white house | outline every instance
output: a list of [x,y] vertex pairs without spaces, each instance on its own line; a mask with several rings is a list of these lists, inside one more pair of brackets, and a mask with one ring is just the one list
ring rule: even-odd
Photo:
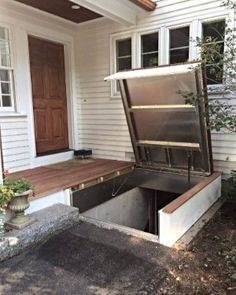
[[[103,78],[120,69],[138,68],[153,65],[163,65],[180,61],[190,61],[198,59],[198,50],[192,40],[202,36],[209,24],[216,26],[222,21],[235,26],[235,10],[223,8],[221,0],[162,0],[156,1],[142,0],[133,1],[125,0],[74,0],[46,1],[20,0],[0,0],[0,104],[0,121],[2,141],[2,154],[4,168],[13,172],[61,161],[73,158],[73,149],[92,148],[95,157],[108,159],[129,160],[134,156],[121,100],[116,83],[105,83]],[[236,166],[236,134],[212,133],[215,170],[228,171]],[[220,93],[216,91],[211,97],[220,98]],[[52,102],[55,95],[59,95],[61,100]],[[42,71],[46,78],[42,80]],[[47,93],[47,99],[43,96]]]
[[[204,175],[191,177],[191,155],[188,154],[187,167],[183,176],[159,175],[169,187],[176,187],[176,191],[160,188],[161,181],[152,181],[144,195],[138,184],[118,198],[114,198],[114,184],[107,182],[117,176],[122,178],[127,173],[132,173],[134,156],[128,128],[117,81],[105,82],[104,78],[120,70],[127,70],[195,61],[199,59],[199,53],[194,40],[199,37],[211,35],[218,38],[218,44],[223,50],[225,40],[218,34],[225,23],[235,28],[235,10],[222,6],[222,0],[70,0],[0,0],[0,118],[2,167],[12,173],[29,178],[35,184],[36,198],[31,200],[30,213],[58,202],[82,208],[84,199],[87,203],[81,211],[88,212],[92,217],[102,215],[98,219],[104,220],[103,215],[111,217],[117,223],[116,217],[128,221],[138,220],[133,213],[146,218],[152,198],[157,199],[156,191],[161,192],[159,199],[163,199],[164,203],[158,205],[155,200],[154,216],[155,232],[157,234],[157,220],[159,220],[160,241],[167,245],[171,245],[188,230],[209,207],[221,196],[221,175],[209,169]],[[215,170],[229,172],[236,164],[236,134],[212,132],[213,155]],[[59,168],[46,166],[74,158],[74,150],[91,148],[96,161],[76,170],[72,164],[61,173]],[[222,99],[220,78],[213,86],[208,72],[208,80],[210,87],[209,98]],[[110,190],[104,192],[102,186],[88,198],[85,188],[106,180]],[[154,192],[154,197],[149,198],[150,189]],[[209,167],[213,162],[209,158]],[[209,137],[205,137],[204,142],[208,141]],[[118,184],[118,191],[123,186]]]

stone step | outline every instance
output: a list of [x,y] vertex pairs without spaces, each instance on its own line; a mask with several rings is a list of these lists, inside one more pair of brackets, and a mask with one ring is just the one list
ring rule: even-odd
[[3,261],[9,258],[19,254],[24,251],[46,240],[59,232],[64,230],[69,227],[78,223],[79,219],[79,213],[78,208],[67,206],[59,203],[30,214],[32,218],[36,219],[36,222],[20,230],[12,230],[5,234],[0,240],[0,261]]

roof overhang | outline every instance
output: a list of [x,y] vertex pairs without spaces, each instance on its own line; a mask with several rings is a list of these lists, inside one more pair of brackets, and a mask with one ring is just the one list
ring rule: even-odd
[[150,0],[128,0],[131,2],[137,5],[147,11],[151,11],[155,10],[156,6],[156,3]]
[[142,10],[151,11],[155,9],[156,5],[153,1],[149,0],[114,0],[110,1],[104,0],[69,0],[69,1],[77,4],[82,6],[103,16],[111,19],[115,21],[124,25],[136,25],[137,14]]

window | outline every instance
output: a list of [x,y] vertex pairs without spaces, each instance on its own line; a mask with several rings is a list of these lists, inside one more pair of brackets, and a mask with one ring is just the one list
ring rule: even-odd
[[9,35],[9,31],[7,28],[1,27],[0,28],[0,109],[5,110],[9,110],[13,108],[13,71],[11,62],[10,45]]
[[170,58],[170,64],[180,63],[188,61],[189,57],[189,26],[186,27],[178,28],[170,30],[170,54],[169,52]]
[[[116,59],[115,72],[123,71],[124,70],[128,70],[132,68],[132,42],[131,38],[125,38],[127,39],[116,40],[115,46],[116,50]],[[118,80],[115,84],[115,91],[114,95],[116,95],[120,90]]]
[[154,32],[156,33],[146,34],[141,36],[141,66],[144,68],[158,65],[158,32]]
[[131,38],[127,38],[129,39],[117,40],[116,43],[116,71],[119,71],[131,69],[132,65],[131,43]]
[[[210,22],[202,24],[203,40],[203,49],[207,49],[209,53],[206,58],[207,58],[206,62],[207,62],[206,66],[207,84],[210,85],[217,84],[221,84],[223,79],[223,64],[221,63],[221,59],[224,52],[224,46],[225,24],[225,20]],[[213,47],[213,43],[215,44]]]

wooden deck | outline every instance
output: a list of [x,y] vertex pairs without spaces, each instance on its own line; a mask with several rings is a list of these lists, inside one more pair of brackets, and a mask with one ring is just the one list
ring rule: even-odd
[[88,160],[72,160],[55,164],[22,171],[10,174],[8,178],[24,178],[29,180],[32,184],[34,188],[34,194],[33,199],[38,198],[52,194],[66,189],[71,188],[79,187],[85,185],[90,182],[103,181],[106,177],[114,175],[114,176],[127,170],[132,169],[133,163],[129,162],[111,160],[99,159],[90,159]]

